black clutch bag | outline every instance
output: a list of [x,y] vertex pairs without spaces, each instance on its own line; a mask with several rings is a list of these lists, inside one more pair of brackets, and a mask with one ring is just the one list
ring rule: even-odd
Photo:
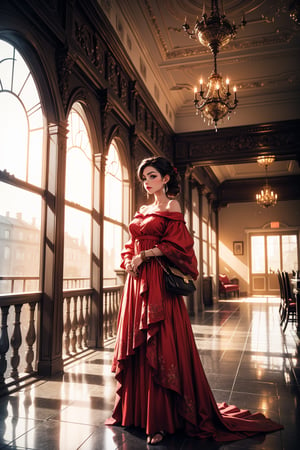
[[196,289],[194,282],[191,276],[184,274],[176,267],[171,266],[163,262],[157,257],[157,259],[164,271],[165,282],[166,290],[171,293],[175,295],[180,295],[187,296],[193,293]]

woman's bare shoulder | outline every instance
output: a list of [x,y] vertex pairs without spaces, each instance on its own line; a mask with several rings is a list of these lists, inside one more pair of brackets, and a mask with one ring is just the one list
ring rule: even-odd
[[170,200],[167,206],[167,211],[172,212],[181,212],[181,207],[179,201],[175,199],[171,200]]
[[149,211],[150,208],[149,205],[145,204],[143,205],[139,208],[139,212],[142,214],[144,214]]

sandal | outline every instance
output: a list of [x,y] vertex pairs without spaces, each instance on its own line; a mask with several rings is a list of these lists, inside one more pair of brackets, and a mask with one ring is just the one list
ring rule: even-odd
[[[165,432],[161,430],[148,436],[147,439],[147,444],[150,445],[156,445],[160,444],[163,440],[165,438],[166,434]],[[160,439],[158,440],[154,439],[158,437],[160,437]]]

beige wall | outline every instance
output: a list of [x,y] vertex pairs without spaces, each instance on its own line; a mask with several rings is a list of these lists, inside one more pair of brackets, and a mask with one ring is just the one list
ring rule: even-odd
[[[247,231],[263,229],[264,226],[272,221],[281,223],[289,227],[300,229],[300,201],[280,202],[274,207],[266,209],[260,207],[254,203],[243,203],[231,204],[219,211],[219,272],[228,274],[229,278],[238,277],[240,284],[240,290],[242,295],[249,292],[249,273],[248,269],[249,265],[248,235]],[[243,241],[244,245],[244,254],[240,256],[233,255],[233,241]]]

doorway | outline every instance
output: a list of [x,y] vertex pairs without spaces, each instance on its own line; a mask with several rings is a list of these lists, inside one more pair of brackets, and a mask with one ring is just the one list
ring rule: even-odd
[[250,269],[250,290],[253,295],[278,295],[279,290],[277,274],[277,270],[290,272],[298,268],[298,237],[296,233],[280,232],[275,233],[253,234],[250,235],[250,256],[251,260]]

